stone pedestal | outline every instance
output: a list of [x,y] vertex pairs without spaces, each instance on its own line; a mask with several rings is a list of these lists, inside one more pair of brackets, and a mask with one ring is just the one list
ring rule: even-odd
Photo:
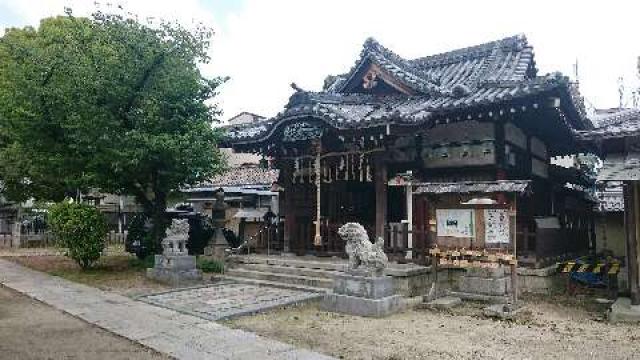
[[399,311],[405,308],[405,304],[404,299],[399,295],[395,295],[393,280],[390,276],[365,276],[346,274],[341,274],[334,278],[333,294],[327,294],[322,304],[322,308],[329,311],[361,316],[376,317],[382,317]]
[[196,257],[187,255],[175,256],[155,255],[155,267],[147,269],[147,277],[148,277],[157,281],[170,284],[174,286],[187,282],[202,280],[202,274],[200,270],[196,268]]

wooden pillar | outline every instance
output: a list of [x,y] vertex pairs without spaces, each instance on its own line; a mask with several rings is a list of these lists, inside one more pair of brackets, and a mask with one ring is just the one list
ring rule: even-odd
[[518,265],[517,260],[517,198],[518,194],[514,194],[513,201],[510,205],[510,209],[513,217],[513,225],[512,252],[513,260],[510,265],[511,275],[511,280],[512,302],[514,306],[517,306],[518,298],[518,278],[517,269]]
[[283,197],[284,195],[283,208],[279,210],[284,215],[283,244],[283,252],[287,253],[291,252],[291,247],[292,237],[294,233],[295,225],[295,214],[293,194],[293,184],[291,178],[292,174],[289,167],[285,166],[279,170],[284,173],[283,179],[284,187]]
[[315,175],[316,199],[315,229],[314,244],[317,247],[322,246],[321,225],[321,148],[321,141],[319,138],[316,145],[316,153],[314,165]]
[[638,191],[638,181],[630,181],[624,183],[625,217],[625,223],[627,262],[628,280],[631,301],[632,305],[640,305],[639,283],[638,270],[638,233],[640,229],[638,227],[638,202],[639,198]]
[[417,254],[417,258],[422,259],[425,253],[426,245],[426,229],[425,224],[426,218],[425,211],[426,203],[425,196],[419,195],[414,197],[414,209],[413,220],[414,228],[416,231],[413,238],[415,250],[415,254]]
[[378,158],[374,168],[374,182],[376,197],[375,201],[376,207],[375,230],[375,234],[376,238],[380,237],[384,237],[384,231],[387,220],[387,168],[385,163]]
[[408,224],[407,227],[407,247],[412,250],[407,251],[406,258],[412,260],[414,251],[413,250],[413,190],[413,186],[410,182],[406,187],[406,197],[407,219]]

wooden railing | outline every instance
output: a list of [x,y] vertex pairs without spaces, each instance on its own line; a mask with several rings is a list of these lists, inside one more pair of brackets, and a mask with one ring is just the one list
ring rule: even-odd
[[255,240],[256,248],[264,252],[270,253],[272,251],[282,251],[284,242],[283,240],[284,228],[284,224],[280,223],[281,224],[263,224],[252,238]]
[[[423,264],[428,260],[426,255],[431,244],[431,234],[424,228],[413,226],[409,229],[408,223],[388,223],[385,228],[384,248],[391,260],[401,262],[411,262]],[[411,245],[409,245],[409,235],[411,235]]]

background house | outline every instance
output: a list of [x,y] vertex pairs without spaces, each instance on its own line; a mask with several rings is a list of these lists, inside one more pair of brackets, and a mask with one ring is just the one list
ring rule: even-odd
[[626,268],[629,291],[631,295],[631,304],[640,306],[640,253],[638,237],[640,232],[640,109],[622,109],[601,111],[595,122],[597,126],[593,129],[578,132],[582,141],[596,146],[603,163],[602,167],[598,173],[599,191],[601,214],[601,222],[598,241],[601,247],[613,251],[617,256],[626,256]]
[[[231,148],[221,148],[220,151],[227,157],[228,170],[198,185],[182,190],[187,196],[186,201],[191,204],[195,212],[210,215],[214,199],[213,195],[216,190],[221,189],[225,192],[225,201],[228,206],[226,213],[226,227],[245,240],[254,240],[264,226],[264,218],[267,213],[273,214],[275,225],[278,221],[279,208],[278,191],[272,191],[273,184],[277,181],[279,172],[278,170],[267,168],[268,161],[261,156],[253,153],[234,152]],[[249,125],[261,121],[264,117],[247,112],[243,112],[227,120],[228,124],[241,125]]]

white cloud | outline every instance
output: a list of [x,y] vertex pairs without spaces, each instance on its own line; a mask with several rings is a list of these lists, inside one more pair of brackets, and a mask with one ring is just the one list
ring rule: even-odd
[[[636,18],[640,10],[640,2],[611,0],[606,2],[592,2],[539,0],[535,2],[493,0],[483,1],[420,1],[398,0],[340,1],[248,0],[233,12],[214,14],[216,3],[208,7],[203,5],[203,0],[160,1],[146,0],[126,0],[126,8],[143,16],[164,16],[188,23],[195,17],[214,26],[216,33],[211,51],[213,62],[205,67],[206,74],[231,76],[231,80],[221,88],[220,102],[227,118],[241,111],[250,111],[269,116],[281,110],[292,92],[289,85],[293,81],[304,89],[319,90],[326,75],[346,72],[353,64],[366,37],[373,36],[386,46],[406,57],[418,57],[472,45],[519,33],[525,33],[535,49],[537,63],[541,74],[558,70],[572,77],[574,62],[578,59],[582,93],[597,107],[612,107],[618,104],[617,80],[619,76],[625,76],[627,89],[637,85],[636,60],[640,53],[640,43],[637,39]],[[70,0],[32,1],[10,0],[10,7],[33,23],[43,16],[62,12],[62,7]],[[74,8],[91,9],[92,1],[73,0]],[[213,19],[221,19],[217,27]]]
[[214,69],[233,78],[225,85],[220,99],[228,117],[244,109],[271,116],[281,110],[292,90],[287,86],[291,81],[306,89],[320,89],[325,75],[347,72],[356,59],[362,43],[367,36],[374,36],[386,46],[404,56],[417,57],[471,45],[524,32],[536,50],[536,60],[542,74],[558,70],[573,77],[573,65],[578,59],[582,93],[597,107],[617,107],[617,78],[623,75],[629,88],[637,85],[636,60],[640,53],[640,43],[637,39],[636,17],[640,10],[640,2],[623,1],[589,2],[541,0],[534,2],[499,1],[341,1],[337,0],[311,1],[271,1],[249,0],[241,12],[231,19],[214,44]]

